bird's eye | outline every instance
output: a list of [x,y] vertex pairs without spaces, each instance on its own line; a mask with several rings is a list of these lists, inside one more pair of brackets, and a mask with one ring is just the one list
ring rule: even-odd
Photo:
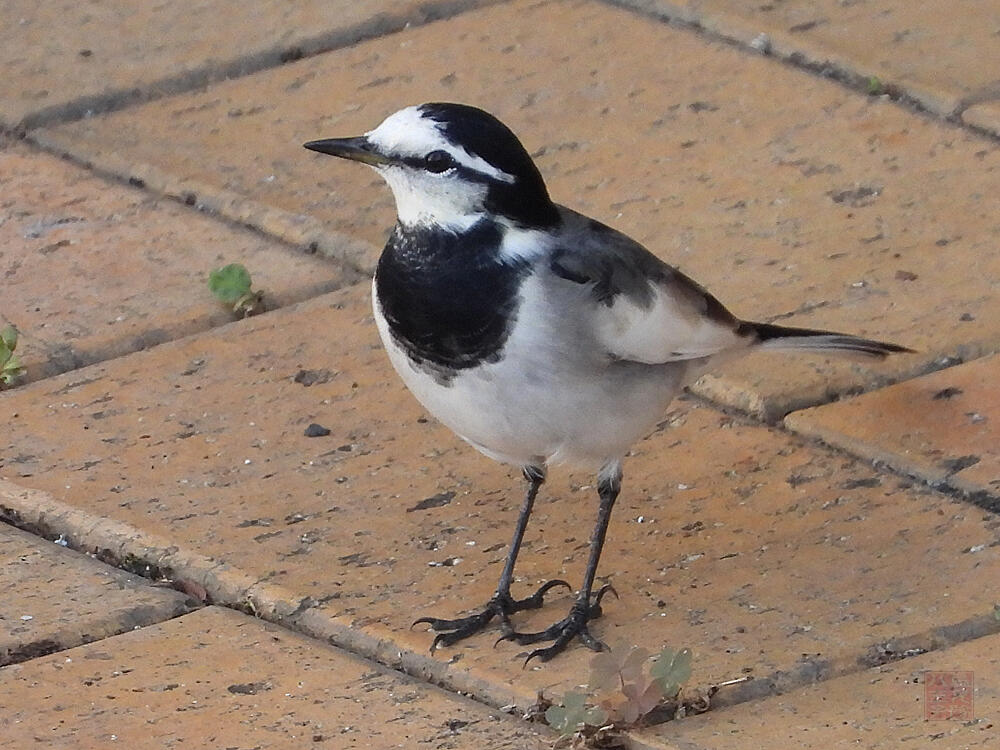
[[446,152],[442,150],[438,150],[432,152],[425,157],[425,169],[430,172],[435,173],[442,173],[455,166],[453,158]]

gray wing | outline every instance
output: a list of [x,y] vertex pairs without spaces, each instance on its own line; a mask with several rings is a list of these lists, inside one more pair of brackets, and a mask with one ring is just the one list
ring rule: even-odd
[[653,364],[707,357],[729,349],[742,348],[753,342],[740,327],[740,321],[710,294],[695,282],[659,259],[635,241],[609,227],[560,206],[564,222],[564,233],[550,257],[550,270],[564,281],[589,287],[593,308],[589,311],[596,338],[612,358]]

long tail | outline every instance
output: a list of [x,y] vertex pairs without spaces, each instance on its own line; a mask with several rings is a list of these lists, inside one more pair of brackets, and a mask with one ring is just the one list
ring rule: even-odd
[[854,355],[882,359],[893,353],[915,352],[912,349],[891,343],[873,340],[836,332],[813,329],[789,327],[763,323],[745,322],[740,327],[747,335],[755,336],[762,348],[774,350],[815,351],[835,354]]

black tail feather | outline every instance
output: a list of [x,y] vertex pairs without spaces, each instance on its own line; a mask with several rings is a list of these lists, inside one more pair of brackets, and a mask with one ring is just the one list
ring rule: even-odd
[[837,332],[815,329],[789,327],[764,323],[745,322],[740,325],[741,332],[754,337],[765,348],[792,350],[811,350],[832,353],[856,354],[883,359],[891,353],[913,353],[913,349],[887,342],[873,340]]

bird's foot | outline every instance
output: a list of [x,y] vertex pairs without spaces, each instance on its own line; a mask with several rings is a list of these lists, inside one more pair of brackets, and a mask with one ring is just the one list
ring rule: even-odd
[[557,579],[546,582],[531,596],[518,600],[512,598],[508,591],[496,593],[479,612],[465,617],[453,619],[445,619],[430,617],[422,617],[414,621],[411,627],[420,624],[427,624],[437,633],[430,648],[432,653],[440,646],[449,646],[482,630],[496,617],[500,620],[504,634],[513,632],[510,622],[510,615],[520,611],[539,608],[543,605],[543,597],[551,589],[558,586],[564,586],[568,589],[573,588],[565,581]]
[[530,633],[522,633],[510,629],[497,641],[510,640],[522,645],[526,645],[549,640],[553,641],[550,646],[532,650],[525,659],[525,666],[534,658],[547,661],[562,652],[574,637],[578,637],[584,645],[594,651],[608,650],[607,645],[589,633],[588,622],[602,615],[601,601],[605,594],[612,593],[617,597],[617,593],[611,585],[605,585],[594,596],[592,601],[577,599],[566,617],[542,631]]

